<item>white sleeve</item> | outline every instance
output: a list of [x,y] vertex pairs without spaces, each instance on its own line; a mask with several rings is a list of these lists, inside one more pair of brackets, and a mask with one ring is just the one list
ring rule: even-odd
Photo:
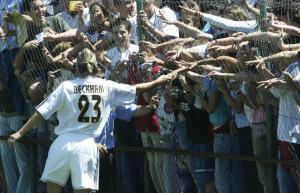
[[257,21],[255,20],[243,21],[236,21],[228,19],[213,15],[205,13],[203,13],[203,20],[207,21],[207,22],[216,27],[224,29],[230,31],[239,32],[250,33],[256,31],[257,23]]
[[46,120],[50,118],[52,114],[53,114],[59,110],[63,105],[65,96],[63,90],[63,84],[60,84],[47,98],[36,107],[36,111],[38,111],[44,118]]
[[[179,37],[179,31],[178,27],[174,25],[170,25],[162,22],[160,20],[160,25],[161,25],[159,30],[160,30],[170,36]],[[161,11],[167,20],[172,21],[177,21],[177,19],[176,15],[174,11],[168,8],[162,9],[161,10]]]
[[111,98],[109,98],[110,104],[114,107],[115,107],[126,104],[130,104],[134,102],[136,95],[136,87],[130,85],[117,83],[112,81],[107,81],[108,85],[109,95],[107,95]]

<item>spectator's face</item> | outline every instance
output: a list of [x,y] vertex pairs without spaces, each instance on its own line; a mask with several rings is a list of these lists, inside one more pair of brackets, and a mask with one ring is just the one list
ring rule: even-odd
[[144,0],[143,3],[143,8],[147,14],[148,11],[149,13],[150,11],[154,5],[153,2],[153,0]]
[[94,5],[90,10],[90,17],[92,24],[100,24],[100,25],[104,23],[105,17],[103,12],[100,6],[96,5]]
[[124,0],[126,1],[121,1],[121,2],[115,5],[117,9],[120,13],[122,17],[133,16],[134,16],[135,12],[134,1],[132,0]]
[[123,48],[126,47],[126,49],[129,45],[130,41],[130,33],[126,28],[125,24],[120,24],[122,25],[117,26],[119,25],[113,26],[113,36],[116,42],[118,48],[119,47]]
[[198,5],[195,1],[191,0],[187,0],[186,3],[187,5],[190,9],[200,11],[200,9]]
[[44,23],[45,19],[46,8],[42,0],[36,0],[32,1],[30,5],[31,5],[30,8],[30,15],[32,18],[34,22],[34,23],[39,25]]
[[237,57],[240,62],[245,62],[250,60],[254,60],[255,58],[254,54],[253,53],[249,47],[248,45],[242,45],[239,50],[237,54]]
[[292,6],[292,10],[294,14],[294,16],[296,19],[296,21],[297,19],[299,24],[300,16],[300,3],[294,3]]

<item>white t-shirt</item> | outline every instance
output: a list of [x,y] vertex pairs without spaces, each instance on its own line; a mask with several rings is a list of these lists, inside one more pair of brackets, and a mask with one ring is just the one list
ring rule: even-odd
[[171,9],[167,7],[163,7],[162,9],[156,8],[154,13],[149,20],[152,26],[156,27],[156,28],[165,33],[168,35],[172,36],[179,37],[179,29],[175,25],[171,25],[161,22],[160,16],[160,12],[164,15],[167,20],[173,21],[177,21],[176,13]]
[[[288,142],[300,144],[300,108],[293,98],[293,94],[294,90],[290,89],[283,89],[271,88],[271,93],[277,98],[279,98],[279,115],[278,119],[277,138],[282,141],[286,141]],[[288,66],[286,71],[290,73],[298,82],[300,85],[300,74],[299,67],[297,62],[296,62]]]
[[[81,27],[84,27],[82,26],[80,26],[80,21],[78,13],[75,17],[73,17],[66,11],[59,13],[56,15],[60,17],[67,22],[72,29],[77,29]],[[84,26],[87,26],[90,21],[90,19],[89,8],[84,8],[83,14],[83,18]]]
[[88,77],[83,79],[79,78],[63,82],[58,88],[43,101],[36,109],[46,120],[57,111],[57,117],[59,121],[59,125],[55,129],[55,134],[60,135],[66,133],[75,133],[89,135],[95,137],[99,136],[102,131],[104,126],[108,119],[112,108],[125,104],[130,104],[134,102],[136,93],[135,87],[130,85],[120,84],[94,77]]
[[137,17],[135,16],[131,17],[130,16],[129,20],[131,24],[131,41],[135,44],[137,45],[138,44],[138,40],[137,25]]
[[[111,49],[107,52],[107,56],[111,61],[111,67],[114,69],[118,63],[126,60],[128,61],[132,53],[138,53],[139,51],[139,46],[132,44],[130,44],[129,48],[123,52],[120,52],[119,48],[117,47],[115,47]],[[106,68],[105,75],[105,79],[108,79],[111,74],[111,71],[107,69]],[[128,78],[128,74],[126,70],[125,72],[122,73],[122,77],[124,78]]]

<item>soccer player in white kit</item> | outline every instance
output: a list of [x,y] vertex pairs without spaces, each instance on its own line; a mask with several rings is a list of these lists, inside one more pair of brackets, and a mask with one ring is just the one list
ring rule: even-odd
[[47,193],[60,193],[67,180],[71,176],[74,193],[87,193],[98,188],[98,177],[99,159],[97,148],[94,139],[101,133],[110,113],[111,109],[117,106],[134,102],[136,94],[144,92],[171,80],[174,74],[163,75],[154,81],[133,86],[120,84],[93,76],[98,73],[98,69],[96,65],[96,57],[90,50],[85,49],[78,54],[76,68],[78,78],[61,83],[40,105],[36,107],[36,111],[23,127],[18,131],[10,136],[9,141],[14,142],[21,137],[32,128],[44,119],[47,119],[56,112],[60,124],[55,128],[55,132],[58,136],[51,146],[44,171],[41,180],[47,183]]

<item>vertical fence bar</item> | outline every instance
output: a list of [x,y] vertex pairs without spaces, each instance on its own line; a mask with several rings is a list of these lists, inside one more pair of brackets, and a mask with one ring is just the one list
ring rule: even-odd
[[[266,114],[267,112],[266,128],[267,126],[267,145],[268,157],[272,157],[274,152],[273,146],[274,142],[273,129],[273,109],[272,105],[267,105]],[[260,17],[261,23],[261,31],[266,31],[268,30],[265,24],[265,20],[267,19],[267,4],[266,0],[260,0],[260,13],[261,19]],[[263,46],[262,49],[262,53],[261,53],[263,57],[267,56],[269,54],[267,46]],[[272,181],[273,193],[275,188],[274,185],[275,185],[274,180],[274,174],[273,170],[269,172],[273,173],[272,174],[273,178],[271,179]],[[264,41],[262,45],[267,45]],[[267,65],[270,67],[268,64]]]
[[[143,40],[143,31],[141,22],[142,22],[139,18],[138,16],[137,22],[138,21],[137,29],[138,33],[138,40],[139,42]],[[143,10],[143,0],[136,0],[137,10],[138,13],[140,11]],[[139,14],[137,15],[139,16]]]

